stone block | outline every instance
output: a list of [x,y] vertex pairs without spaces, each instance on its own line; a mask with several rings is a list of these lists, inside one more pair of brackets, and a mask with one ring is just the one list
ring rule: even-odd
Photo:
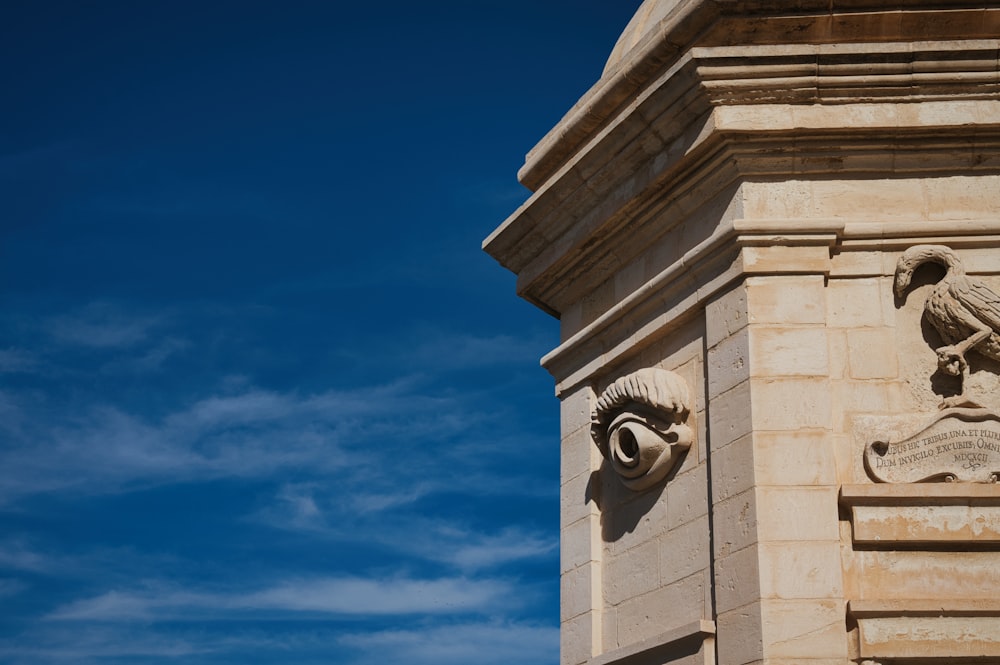
[[580,428],[563,436],[561,440],[560,469],[561,485],[583,474],[587,475],[600,468],[602,457],[592,438],[589,428]]
[[695,469],[676,476],[669,482],[666,489],[667,499],[667,529],[675,529],[681,525],[708,514],[708,508],[710,501],[706,466],[703,465]]
[[828,273],[830,268],[830,256],[828,247],[820,245],[809,245],[791,246],[774,245],[770,246],[754,246],[744,247],[741,252],[743,269],[747,274],[762,273],[785,272],[821,274]]
[[560,404],[560,430],[564,437],[584,427],[589,429],[591,421],[591,415],[595,398],[594,392],[590,387],[585,385],[563,394]]
[[821,324],[825,322],[826,313],[825,308],[824,279],[822,275],[794,275],[790,276],[758,276],[748,278],[746,282],[747,303],[749,323],[789,325],[804,324]]
[[597,518],[588,517],[562,528],[560,536],[560,548],[561,574],[592,561],[598,560],[601,551],[600,524]]
[[750,433],[753,425],[752,414],[752,407],[749,381],[745,381],[732,389],[714,398],[709,410],[709,443],[713,451],[717,450]]
[[750,341],[747,327],[722,340],[715,346],[708,350],[707,364],[708,368],[708,392],[710,400],[727,391],[749,378],[751,369]]
[[579,475],[562,485],[560,492],[560,521],[561,529],[587,517],[595,516],[599,518],[600,512],[596,501],[589,497],[591,481],[591,474],[584,474]]
[[617,609],[617,630],[619,646],[634,644],[654,636],[664,631],[696,621],[706,616],[707,609],[704,605],[704,593],[705,575],[699,573],[641,596],[630,599],[620,604]]
[[595,633],[594,618],[588,613],[563,622],[560,628],[560,665],[581,665],[589,660],[597,651],[600,645],[595,642]]
[[714,532],[714,545],[716,549],[716,557],[721,558],[746,547],[758,541],[758,508],[755,491],[752,489],[716,504],[714,514],[713,524]]
[[813,659],[840,659],[846,663],[848,642],[846,638],[845,619],[845,602],[839,599],[829,600],[810,599],[806,600],[761,600],[761,618],[765,657],[768,662],[772,659],[799,659],[808,663]]
[[873,277],[860,279],[830,279],[826,290],[827,326],[846,328],[879,327],[883,325],[881,284],[879,279]]
[[644,256],[641,255],[615,273],[614,280],[614,289],[616,301],[620,301],[629,296],[644,284],[648,280],[646,260]]
[[587,293],[580,301],[581,309],[582,322],[584,326],[588,325],[615,305],[615,291],[613,279],[607,279]]
[[[994,176],[985,177],[961,174],[934,178],[925,178],[922,183],[929,218],[945,220],[968,219],[979,219],[992,217],[1000,207],[1000,193],[996,192],[1000,180]],[[942,109],[943,114],[955,113],[953,108],[946,110]]]
[[855,379],[895,379],[898,375],[897,347],[895,335],[892,329],[882,328],[874,328],[863,330],[851,330],[847,332],[850,376]]
[[612,554],[618,554],[655,540],[668,531],[668,498],[666,493],[649,492],[638,496],[632,496],[631,500],[606,511],[602,525],[606,551]]
[[748,322],[747,293],[743,284],[737,284],[728,291],[706,304],[705,309],[706,333],[706,347],[711,348],[721,341],[729,337],[746,326]]
[[752,418],[753,428],[757,430],[794,430],[830,427],[831,419],[829,379],[802,378],[800,379],[751,379],[752,405]]
[[564,622],[583,614],[601,609],[602,599],[600,586],[601,578],[600,566],[595,563],[589,563],[574,569],[562,575],[560,581],[560,620]]
[[934,658],[947,662],[953,662],[958,659],[976,659],[972,662],[994,662],[1000,655],[1000,616],[930,617],[900,617],[865,619],[859,621],[860,655],[866,658],[920,660]]
[[697,572],[707,570],[710,564],[710,541],[708,516],[706,515],[668,532],[659,539],[659,572],[661,585],[667,585],[689,576]]
[[843,431],[850,431],[850,417],[854,415],[887,413],[894,407],[898,406],[898,389],[893,382],[885,381],[836,381],[831,384],[831,397],[834,408],[835,417],[834,422],[839,423]]
[[844,560],[845,589],[848,597],[861,600],[888,600],[925,599],[955,600],[992,599],[1000,587],[1000,556],[997,552],[979,551],[954,552],[950,551],[920,551],[857,550]]
[[617,631],[617,609],[613,607],[605,607],[601,613],[601,624],[602,654],[619,647]]
[[756,488],[756,511],[758,536],[761,541],[834,541],[839,538],[838,519],[839,513],[837,487],[788,487],[768,486]]
[[559,322],[560,326],[560,342],[565,342],[584,327],[582,303],[577,302],[565,308],[561,313]]
[[836,483],[837,468],[832,438],[826,430],[800,430],[784,432],[758,432],[753,435],[754,450],[753,465],[756,483],[761,486],[830,486]]
[[1000,543],[1000,505],[984,506],[958,505],[888,506],[871,506],[859,505],[852,508],[853,540],[857,544],[890,546],[891,543],[927,544],[934,543],[964,543],[971,544]]
[[924,193],[919,179],[862,179],[854,180],[829,178],[811,181],[812,195],[811,205],[814,216],[825,218],[861,219],[868,218],[876,211],[881,219],[907,221],[916,218],[925,218],[922,201]]
[[754,471],[754,434],[749,434],[712,454],[711,466],[713,502],[717,503],[748,490],[757,482]]
[[718,613],[716,621],[716,648],[718,659],[718,665],[749,665],[762,662],[763,656],[763,642],[760,601],[736,609]]
[[759,543],[760,593],[763,598],[800,599],[842,599],[843,590],[840,545],[840,541],[797,542]]
[[985,545],[989,543],[1000,543],[1000,491],[995,483],[954,483],[912,484],[842,485],[840,492],[840,505],[850,511],[851,523],[846,535],[855,543],[876,549],[895,549],[919,544],[932,547],[947,547],[963,543]]
[[829,378],[834,379],[843,379],[849,375],[848,356],[847,340],[846,331],[842,329],[826,328],[829,365]]
[[755,377],[780,376],[828,376],[829,372],[828,344],[825,329],[818,328],[763,327],[754,325],[749,328],[750,346],[750,374]]
[[883,253],[875,251],[855,251],[851,252],[842,252],[834,255],[832,261],[831,278],[862,277],[868,277],[883,274]]
[[658,589],[660,585],[659,563],[659,544],[654,540],[618,554],[609,556],[604,562],[604,600],[611,605],[615,605]]
[[760,599],[761,595],[758,545],[752,545],[717,558],[715,565],[716,585],[715,589],[717,612],[721,614],[750,604]]

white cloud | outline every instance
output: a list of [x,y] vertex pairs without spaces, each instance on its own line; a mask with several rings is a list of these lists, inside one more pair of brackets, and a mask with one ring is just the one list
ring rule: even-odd
[[39,552],[21,541],[15,540],[0,542],[0,569],[39,573],[44,573],[56,570],[61,566],[62,561],[50,555]]
[[558,663],[559,633],[558,627],[538,626],[519,624],[495,624],[467,623],[456,625],[439,626],[418,630],[401,630],[348,634],[341,637],[340,643],[363,651],[367,654],[358,663],[406,662],[412,665],[467,665],[471,663],[486,665],[516,663],[523,665]]
[[112,590],[98,596],[72,602],[53,611],[47,618],[60,621],[86,621],[219,620],[255,613],[344,615],[353,616],[469,613],[511,606],[513,586],[501,580],[460,578],[416,579],[402,577],[383,579],[351,577],[326,577],[293,580],[255,591],[210,592],[162,587],[131,591]]
[[451,437],[470,424],[463,418],[436,418],[436,411],[453,407],[451,399],[421,396],[402,383],[303,396],[250,389],[238,395],[211,396],[158,419],[142,418],[110,405],[94,406],[75,414],[56,409],[44,410],[17,401],[0,400],[0,410],[12,411],[12,420],[24,425],[0,454],[0,463],[6,471],[0,479],[0,498],[64,489],[104,492],[123,491],[132,483],[180,482],[225,477],[269,477],[287,469],[301,469],[316,473],[351,466],[358,480],[373,484],[388,474],[385,468],[395,460],[381,454],[392,446],[403,446],[416,437]]
[[514,442],[491,426],[504,416],[473,404],[478,397],[459,393],[430,394],[418,380],[406,377],[387,384],[308,394],[271,391],[244,385],[237,393],[211,394],[158,417],[143,416],[110,404],[87,404],[74,408],[0,394],[0,412],[9,416],[1,426],[12,432],[0,454],[0,504],[31,494],[58,491],[113,493],[160,484],[231,478],[278,478],[291,469],[311,476],[337,471],[339,500],[355,513],[376,513],[408,505],[436,492],[537,494],[539,484],[495,471],[495,464],[531,445],[529,436]]
[[464,573],[475,573],[515,562],[556,556],[559,538],[551,533],[532,532],[516,527],[487,533],[452,522],[409,515],[379,515],[374,524],[366,513],[353,509],[359,503],[379,500],[378,495],[362,494],[353,501],[325,492],[322,485],[314,483],[284,485],[276,494],[274,503],[249,517],[254,521],[282,530],[306,532],[330,541],[376,543],[388,550],[403,553],[407,556],[445,564]]
[[475,570],[492,567],[510,562],[547,556],[557,551],[559,541],[556,537],[525,533],[518,529],[508,529],[496,535],[479,535],[454,548],[448,548],[440,551],[440,558],[451,563],[464,570]]

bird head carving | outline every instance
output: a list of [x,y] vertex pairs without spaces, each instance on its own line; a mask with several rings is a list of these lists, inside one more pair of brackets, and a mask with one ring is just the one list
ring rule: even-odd
[[906,250],[898,259],[895,272],[894,291],[896,296],[902,298],[910,284],[915,270],[925,262],[934,262],[951,269],[960,264],[958,257],[949,247],[941,245],[916,245]]

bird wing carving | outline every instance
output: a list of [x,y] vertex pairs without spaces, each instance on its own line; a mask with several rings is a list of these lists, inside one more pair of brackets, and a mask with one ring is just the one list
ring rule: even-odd
[[1000,296],[983,283],[972,279],[952,284],[950,290],[963,306],[981,322],[996,332],[1000,332]]

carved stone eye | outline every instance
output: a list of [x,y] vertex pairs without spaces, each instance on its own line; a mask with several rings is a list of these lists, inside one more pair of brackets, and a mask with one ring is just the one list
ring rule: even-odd
[[689,411],[687,386],[679,376],[669,371],[657,369],[645,369],[621,378],[600,395],[593,418],[592,434],[598,446],[624,485],[635,492],[647,489],[666,477],[677,464],[692,442],[692,431],[685,422]]

